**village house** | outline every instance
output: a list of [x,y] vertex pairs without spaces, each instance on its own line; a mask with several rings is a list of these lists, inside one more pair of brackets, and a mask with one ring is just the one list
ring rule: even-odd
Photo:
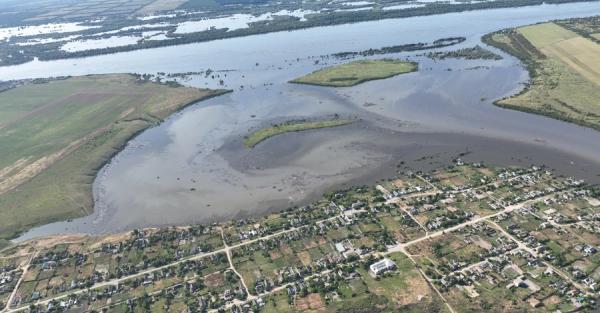
[[387,271],[392,270],[396,268],[396,264],[391,260],[387,258],[383,259],[370,265],[369,267],[371,275],[376,276]]

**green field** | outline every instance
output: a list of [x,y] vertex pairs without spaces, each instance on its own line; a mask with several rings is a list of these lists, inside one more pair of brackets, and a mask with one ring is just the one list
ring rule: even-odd
[[98,75],[72,78],[22,86],[0,93],[0,173],[0,238],[8,238],[36,225],[90,214],[93,210],[91,186],[97,170],[135,134],[157,123],[186,105],[221,92],[163,85],[140,81],[132,75]]
[[[531,80],[525,90],[519,94],[496,102],[500,106],[545,115],[600,130],[600,106],[598,102],[600,95],[600,45],[594,41],[593,33],[588,34],[581,29],[588,29],[591,22],[598,24],[597,20],[576,19],[539,24],[506,30],[484,36],[484,41],[518,57],[527,67],[530,73]],[[594,27],[589,31],[596,31]]]
[[387,78],[401,74],[418,71],[418,64],[414,62],[390,59],[383,59],[379,60],[360,60],[325,68],[295,79],[290,82],[295,83],[323,86],[342,87],[354,86],[367,81]]
[[261,129],[254,132],[244,139],[244,144],[248,147],[253,148],[261,142],[271,137],[290,132],[295,132],[316,129],[333,127],[345,125],[352,123],[352,120],[342,119],[329,119],[331,120],[311,121],[298,121],[288,122]]

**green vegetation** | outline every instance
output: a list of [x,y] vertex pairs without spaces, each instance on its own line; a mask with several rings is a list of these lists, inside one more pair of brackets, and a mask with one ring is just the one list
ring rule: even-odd
[[589,18],[546,23],[505,30],[484,36],[483,40],[487,43],[497,47],[519,58],[526,66],[530,73],[531,80],[526,88],[520,94],[495,102],[500,106],[545,115],[600,130],[600,108],[597,101],[600,95],[600,45],[593,40],[593,35],[600,25],[598,18]]
[[0,165],[0,238],[10,238],[31,227],[46,223],[90,214],[92,210],[91,184],[97,171],[135,134],[153,125],[185,106],[207,97],[216,95],[222,92],[162,85],[148,82],[143,82],[130,75],[101,75],[62,79],[39,84],[29,84],[0,93]]
[[[596,228],[600,205],[598,188],[572,178],[557,177],[544,167],[516,168],[487,167],[481,164],[465,164],[458,159],[455,166],[416,174],[402,172],[376,186],[357,186],[327,193],[321,200],[301,208],[293,208],[259,217],[251,217],[203,226],[137,229],[127,233],[98,236],[66,235],[30,240],[0,251],[0,303],[15,303],[10,309],[49,313],[64,300],[67,312],[206,312],[340,312],[349,313],[380,312],[576,312],[592,312],[598,299],[596,282],[600,274],[600,237]],[[489,210],[479,211],[480,203],[488,203]],[[456,213],[468,210],[466,221]]]
[[499,60],[503,57],[478,45],[475,46],[468,48],[464,48],[452,51],[446,51],[430,52],[425,55],[430,58],[442,60],[448,58],[461,58],[469,60],[483,59],[486,60]]
[[292,121],[261,129],[253,133],[244,139],[244,144],[249,147],[252,148],[261,142],[271,137],[290,132],[295,132],[307,130],[333,127],[345,125],[352,123],[352,120],[344,119],[339,119],[335,119],[316,121]]
[[367,81],[387,78],[401,74],[418,71],[418,64],[414,62],[390,59],[382,59],[380,60],[361,60],[330,67],[319,70],[291,81],[293,83],[305,84],[322,86],[343,87],[354,86]]
[[[47,23],[59,20],[77,22],[84,20],[106,17],[105,21],[95,21],[93,25],[101,27],[72,33],[78,36],[80,40],[106,38],[108,32],[116,36],[134,35],[140,37],[138,42],[128,45],[72,52],[60,49],[64,42],[47,42],[29,45],[19,45],[13,39],[0,43],[0,65],[20,64],[30,61],[37,57],[42,60],[73,58],[112,53],[214,40],[273,32],[295,30],[307,28],[367,21],[488,9],[530,6],[537,5],[576,2],[582,0],[505,0],[451,3],[440,2],[428,3],[424,6],[395,10],[383,10],[394,2],[379,0],[358,7],[367,10],[351,11],[343,2],[329,1],[289,1],[281,2],[261,0],[237,0],[227,1],[205,0],[142,0],[133,2],[124,0],[117,0],[108,3],[100,0],[81,0],[74,11],[71,5],[56,1],[36,1],[32,2],[0,1],[0,9],[2,13],[1,26],[21,26],[25,24]],[[180,22],[231,15],[238,13],[258,15],[283,10],[293,11],[298,9],[315,11],[319,13],[309,14],[303,19],[292,16],[279,16],[275,19],[259,21],[251,24],[248,28],[232,29],[222,28],[183,34],[173,33]],[[170,17],[164,16],[143,22],[131,17],[174,8],[180,9],[184,13]],[[157,30],[165,33],[168,39],[162,40],[151,40],[141,39],[143,30]],[[50,38],[53,34],[45,34],[36,38]],[[20,41],[32,39],[25,36]],[[143,24],[147,27],[133,27]]]
[[364,56],[362,57],[377,55],[414,51],[442,48],[452,46],[463,42],[467,39],[464,37],[448,37],[437,39],[430,43],[414,43],[384,47],[375,49],[373,48],[361,51],[350,51],[335,53],[331,56],[344,59],[360,56]]

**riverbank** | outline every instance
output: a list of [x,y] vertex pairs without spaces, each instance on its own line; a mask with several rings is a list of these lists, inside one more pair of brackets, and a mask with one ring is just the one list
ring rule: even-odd
[[596,73],[597,63],[596,55],[600,52],[600,47],[593,36],[600,28],[600,24],[596,18],[583,18],[566,20],[508,29],[486,35],[482,39],[485,43],[500,49],[520,59],[530,74],[530,80],[522,91],[518,94],[495,101],[496,106],[542,115],[592,128],[600,131],[600,110],[597,105],[597,100],[600,96],[600,75]]
[[[578,178],[559,176],[544,166],[500,167],[480,163],[466,164],[459,158],[428,171],[406,168],[388,172],[395,175],[372,184],[340,189],[327,193],[309,205],[290,209],[260,217],[240,218],[207,225],[135,229],[129,232],[100,236],[65,235],[33,239],[0,251],[1,271],[9,278],[0,283],[0,305],[8,313],[15,313],[31,309],[41,313],[54,310],[53,303],[60,303],[71,312],[107,311],[151,311],[196,310],[200,307],[223,311],[253,306],[255,312],[288,312],[309,307],[329,312],[348,312],[350,307],[366,311],[375,306],[383,310],[430,312],[478,312],[486,309],[494,301],[513,311],[527,311],[535,301],[538,311],[571,311],[592,308],[598,296],[589,285],[593,271],[571,271],[571,259],[595,269],[599,263],[594,246],[598,239],[594,217],[599,209],[599,189]],[[534,287],[537,293],[525,298],[520,296],[525,288],[505,288],[514,284],[514,276],[498,274],[497,263],[517,273],[525,273],[518,280]],[[557,283],[571,292],[555,293]],[[538,301],[554,291],[553,301]],[[530,275],[529,271],[547,271],[544,275]],[[499,283],[486,285],[492,278]],[[524,243],[522,234],[530,234]]]
[[[491,9],[512,8],[578,2],[588,2],[579,0],[499,0],[486,2],[434,3],[397,10],[386,10],[379,7],[366,10],[326,10],[320,11],[322,7],[313,13],[301,18],[289,16],[268,21],[258,21],[239,28],[218,25],[209,29],[202,29],[188,33],[177,32],[180,25],[186,22],[197,23],[210,18],[212,16],[178,17],[156,19],[146,25],[147,29],[157,31],[163,35],[164,39],[146,40],[142,37],[130,44],[104,47],[78,51],[69,51],[64,49],[64,42],[51,41],[43,44],[10,44],[0,45],[3,50],[0,56],[0,66],[17,65],[33,61],[37,59],[43,61],[89,57],[137,50],[204,42],[269,33],[299,30],[327,26],[391,19],[404,18]],[[116,38],[127,38],[134,35],[140,35],[144,25],[139,21],[133,22],[121,22],[122,28],[115,29],[109,25],[93,24],[95,28],[68,34],[78,36],[79,41],[89,40],[110,39],[114,37],[106,37],[107,31]],[[216,13],[223,15],[240,13],[234,10]],[[241,12],[245,13],[250,9],[246,8]]]
[[0,126],[6,135],[0,139],[3,150],[0,156],[0,238],[9,239],[35,226],[87,215],[93,212],[92,184],[98,171],[117,153],[123,149],[129,140],[147,128],[158,125],[162,120],[181,109],[198,101],[219,95],[226,92],[165,85],[141,81],[132,75],[116,74],[77,77],[17,87],[0,94],[0,111],[3,117],[0,121]]
[[[20,77],[125,71],[139,73],[170,73],[199,72],[209,68],[222,77],[226,74],[225,88],[235,88],[236,92],[192,106],[163,123],[140,134],[102,171],[94,183],[96,203],[94,215],[70,222],[56,223],[33,229],[24,238],[60,233],[104,234],[156,225],[179,225],[227,220],[238,216],[255,216],[302,204],[344,184],[369,182],[388,175],[400,159],[406,163],[421,159],[420,165],[428,165],[467,152],[472,160],[505,165],[543,163],[564,173],[597,180],[600,133],[536,115],[501,109],[491,104],[493,100],[518,92],[527,76],[515,58],[493,48],[504,60],[475,60],[449,59],[436,61],[408,53],[386,55],[391,58],[410,58],[420,63],[421,71],[346,88],[326,88],[286,83],[291,79],[336,63],[339,59],[319,57],[342,51],[358,51],[465,35],[466,41],[455,49],[475,46],[482,35],[499,29],[545,21],[550,17],[582,16],[596,11],[600,3],[581,3],[476,12],[374,22],[264,35],[179,47],[165,48],[74,60],[36,63],[7,69],[2,77]],[[290,120],[318,118],[337,113],[345,117],[357,116],[360,121],[343,127],[291,133],[274,137],[251,149],[244,147],[243,138],[253,129]],[[218,79],[197,75],[185,84],[219,88]]]

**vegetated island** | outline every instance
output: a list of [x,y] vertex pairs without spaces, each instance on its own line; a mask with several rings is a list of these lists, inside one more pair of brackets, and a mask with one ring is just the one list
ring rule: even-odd
[[414,62],[402,60],[390,59],[381,59],[379,60],[360,60],[325,68],[295,79],[290,83],[315,85],[320,86],[343,87],[354,86],[372,80],[383,79],[406,73],[418,71],[418,64]]
[[479,44],[475,46],[451,51],[439,51],[426,53],[425,56],[432,59],[437,60],[443,60],[449,58],[461,59],[472,60],[501,60],[502,56],[480,46]]
[[430,43],[423,43],[423,42],[399,45],[383,47],[376,49],[371,49],[360,51],[352,51],[340,52],[332,54],[333,57],[345,59],[360,56],[369,56],[404,52],[408,52],[441,48],[452,46],[463,42],[467,39],[464,37],[448,37],[437,39]]
[[600,32],[600,17],[592,17],[557,21],[504,30],[483,36],[483,42],[501,49],[517,57],[524,63],[530,74],[531,79],[524,90],[519,94],[496,101],[497,106],[540,114],[600,130],[600,107],[597,102],[600,97],[600,47],[598,39]]
[[267,139],[278,135],[290,132],[296,132],[314,129],[327,128],[340,126],[349,124],[355,121],[351,119],[347,119],[333,118],[333,119],[313,121],[298,120],[294,121],[290,121],[265,128],[255,131],[244,139],[244,143],[247,147],[252,148]]
[[206,90],[183,87],[175,83],[161,84],[141,80],[133,75],[121,74],[61,78],[57,80],[30,81],[0,93],[0,192],[0,239],[9,239],[32,227],[51,222],[87,215],[93,213],[92,183],[99,169],[135,135],[145,129],[158,124],[166,117],[188,105],[206,98],[222,94],[226,90]]
[[[67,10],[62,13],[54,8],[46,8],[54,14],[32,14],[35,10],[28,8],[23,12],[4,12],[0,24],[19,27],[24,25],[55,22],[57,20],[63,21],[82,22],[84,16],[94,19],[85,23],[94,28],[68,34],[78,36],[77,40],[92,40],[105,39],[111,36],[142,36],[137,42],[126,45],[77,51],[67,51],[63,49],[64,41],[39,41],[33,44],[22,44],[25,40],[50,39],[57,34],[27,36],[18,42],[0,42],[0,66],[20,64],[36,60],[50,60],[85,57],[152,48],[185,44],[268,33],[385,19],[391,19],[479,10],[577,2],[583,0],[504,0],[452,3],[438,2],[397,10],[380,9],[389,1],[374,1],[376,8],[365,10],[343,10],[343,3],[338,3],[333,7],[328,7],[325,2],[283,2],[271,7],[272,2],[262,0],[252,1],[192,1],[176,0],[178,1],[160,1],[175,3],[182,1],[187,3],[177,9],[177,14],[165,14],[160,18],[149,20],[144,23],[134,18],[129,5],[116,5],[114,15],[103,16],[101,8],[83,6],[74,12]],[[245,28],[211,28],[207,30],[190,33],[177,33],[178,24],[251,12],[256,15],[283,10],[293,11],[298,9],[312,10],[316,12],[303,18],[291,16],[253,22]],[[155,31],[164,33],[165,39],[145,38],[142,32]],[[41,19],[32,24],[25,20],[36,17]],[[45,5],[38,4],[39,9],[48,5],[53,6],[53,1]],[[267,11],[263,5],[269,4],[271,10]],[[370,4],[357,9],[367,8],[374,4]],[[117,14],[126,18],[117,18]],[[114,9],[106,8],[108,12]]]

